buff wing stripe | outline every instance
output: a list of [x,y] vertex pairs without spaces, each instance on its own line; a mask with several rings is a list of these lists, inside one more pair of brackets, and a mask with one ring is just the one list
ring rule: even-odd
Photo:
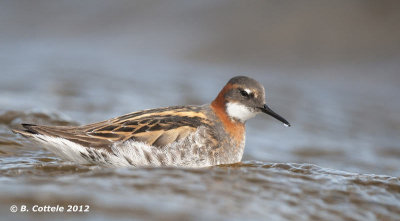
[[27,124],[23,125],[26,130],[16,132],[26,136],[30,136],[37,134],[63,138],[87,147],[102,148],[110,149],[113,142],[123,142],[129,140],[139,141],[151,145],[158,147],[162,147],[186,137],[190,134],[196,131],[198,127],[203,126],[208,127],[212,124],[201,111],[200,107],[185,106],[183,107],[174,107],[154,109],[131,113],[105,121],[77,127],[59,126],[43,126]]

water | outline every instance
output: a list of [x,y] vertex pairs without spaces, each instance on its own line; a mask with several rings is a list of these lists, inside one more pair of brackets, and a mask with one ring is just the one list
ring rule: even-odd
[[90,205],[90,212],[70,214],[33,214],[33,220],[41,220],[47,218],[61,217],[76,220],[83,217],[90,220],[119,218],[124,219],[148,219],[163,220],[192,219],[205,220],[209,219],[224,220],[262,219],[275,220],[285,219],[290,220],[374,220],[395,220],[399,218],[400,182],[399,178],[381,175],[365,175],[323,168],[309,164],[281,163],[271,163],[248,161],[238,164],[199,169],[150,168],[132,169],[112,169],[93,166],[79,166],[65,163],[38,150],[28,155],[30,160],[22,159],[6,163],[12,166],[1,169],[2,181],[2,212],[7,220],[14,219],[24,220],[28,215],[10,213],[6,210],[8,205],[27,205],[28,209],[35,205],[59,205],[67,207],[69,204]]
[[[0,36],[0,215],[4,220],[52,220],[62,218],[68,220],[130,220],[134,219],[173,220],[400,220],[400,103],[398,99],[400,92],[400,65],[398,14],[395,6],[376,7],[370,3],[352,3],[300,4],[293,8],[279,3],[259,3],[249,6],[241,3],[224,5],[224,1],[186,4],[166,4],[155,1],[151,4],[103,2],[87,6],[71,1],[55,4],[41,0],[42,4],[30,4],[13,1],[0,8],[0,25],[3,31]],[[270,107],[289,121],[293,127],[287,128],[270,117],[261,115],[248,122],[245,155],[242,163],[198,169],[156,168],[103,168],[92,165],[78,165],[63,161],[40,147],[11,132],[12,128],[20,127],[20,123],[33,123],[55,125],[78,125],[103,120],[134,111],[162,106],[209,103],[228,79],[238,74],[245,74],[258,80],[267,88],[267,101]],[[46,206],[90,205],[89,213],[10,213],[10,205]],[[325,27],[318,22],[324,15],[331,27],[338,32],[334,42]],[[343,8],[340,19],[327,19]],[[237,17],[238,12],[248,16],[243,19]],[[307,18],[309,10],[318,14]],[[303,30],[314,33],[311,37],[304,34]],[[318,41],[316,36],[325,36]]]
[[[158,101],[165,106],[159,95],[144,87],[119,91],[118,96],[107,94],[105,89],[95,89],[100,84],[107,85],[107,77],[104,81],[98,78],[95,86],[84,83],[78,98],[70,97],[69,92],[49,95],[50,100],[26,103],[14,98],[12,105],[37,106],[36,110],[4,110],[0,115],[0,172],[1,182],[0,213],[8,220],[38,220],[60,218],[75,220],[83,218],[91,220],[136,219],[175,220],[180,219],[215,220],[241,220],[246,219],[267,220],[398,220],[400,216],[400,167],[396,119],[397,113],[391,112],[398,109],[397,103],[377,102],[386,96],[375,94],[367,94],[368,99],[374,99],[374,104],[388,113],[376,116],[375,111],[368,107],[370,101],[359,100],[366,91],[345,96],[347,85],[336,85],[331,88],[316,88],[322,92],[315,96],[314,91],[299,82],[279,82],[282,88],[272,85],[273,78],[268,81],[272,107],[291,121],[293,127],[287,128],[276,121],[264,116],[259,116],[248,124],[247,144],[243,163],[202,169],[147,168],[134,169],[130,168],[111,169],[88,165],[76,165],[63,161],[39,147],[12,133],[9,129],[18,127],[21,122],[29,122],[56,125],[74,125],[100,120],[126,112],[140,109],[135,106],[156,106]],[[90,205],[90,212],[54,214],[43,213],[15,214],[8,211],[11,205],[27,205],[29,209],[34,205],[68,206],[73,205]],[[171,75],[167,78],[173,78],[170,85],[162,85],[167,92],[163,92],[171,104],[179,104],[186,95],[184,102],[197,101],[204,103],[202,95],[176,93],[175,85],[179,85],[179,75]],[[104,95],[98,100],[92,100],[92,92]],[[215,86],[214,93],[205,93],[212,99],[219,87]],[[199,79],[195,87],[208,86]],[[189,82],[182,90],[189,90],[193,85]],[[120,97],[132,100],[124,105]],[[149,96],[148,101],[141,102],[142,96]],[[50,111],[45,108],[54,109],[61,108],[57,111]],[[344,87],[338,92],[337,86]],[[390,87],[385,90],[398,90]],[[66,102],[53,102],[58,99]],[[224,82],[218,78],[219,83]]]

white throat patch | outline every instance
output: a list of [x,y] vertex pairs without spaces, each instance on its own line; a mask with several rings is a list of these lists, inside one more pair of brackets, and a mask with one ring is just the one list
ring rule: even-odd
[[257,112],[252,112],[249,108],[244,105],[237,103],[227,103],[226,108],[227,114],[232,118],[238,119],[239,121],[244,122],[251,118],[255,117],[257,114]]

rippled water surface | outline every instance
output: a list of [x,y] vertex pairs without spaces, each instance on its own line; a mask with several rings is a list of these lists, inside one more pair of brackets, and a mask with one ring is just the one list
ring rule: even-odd
[[[326,220],[364,220],[368,219],[395,220],[399,218],[400,184],[399,178],[381,175],[364,175],[323,168],[310,164],[282,163],[268,163],[253,161],[247,161],[238,164],[199,169],[147,168],[134,169],[124,168],[116,169],[102,168],[95,166],[79,166],[61,161],[43,151],[34,149],[30,151],[20,151],[20,157],[5,157],[1,166],[2,195],[0,204],[7,220],[28,218],[28,215],[7,213],[8,205],[25,205],[29,208],[36,204],[63,205],[67,208],[67,204],[90,205],[90,213],[62,214],[73,220],[84,217],[95,220],[99,218],[106,220],[115,218],[132,219],[149,218],[159,220],[198,219],[206,220],[211,219],[236,220],[251,219]],[[34,214],[35,219],[60,217],[60,215]]]
[[[11,1],[0,5],[0,220],[80,220],[84,218],[90,220],[383,220],[400,220],[400,57],[399,4],[382,6],[373,1],[333,1],[322,4],[317,1],[301,1],[290,4],[268,1],[233,4],[229,1],[206,1],[188,4],[160,1],[95,1],[87,5],[77,1],[50,1],[40,0],[33,4],[28,1]],[[260,115],[247,123],[246,147],[242,163],[198,169],[156,168],[104,168],[91,165],[78,165],[63,161],[42,148],[11,132],[22,123],[57,125],[79,125],[103,120],[134,111],[162,106],[210,103],[229,78],[243,73],[260,81],[267,88],[267,103],[294,126],[287,128],[270,117]],[[11,205],[46,206],[89,205],[89,213],[11,213]]]
[[[10,129],[18,127],[21,122],[31,122],[54,125],[77,125],[78,123],[65,117],[60,109],[59,113],[35,111],[8,111],[0,113],[0,193],[0,213],[8,220],[38,220],[59,218],[77,220],[83,218],[91,220],[131,219],[175,220],[179,219],[216,220],[341,220],[398,220],[400,216],[400,190],[398,149],[394,147],[376,146],[346,137],[345,141],[336,142],[329,136],[302,125],[301,113],[293,113],[289,116],[294,124],[293,128],[286,128],[274,121],[260,118],[257,124],[249,124],[245,159],[253,159],[237,164],[198,169],[154,168],[122,168],[116,169],[104,168],[91,165],[78,165],[63,161],[40,147],[27,141],[22,137],[11,133]],[[10,213],[9,209],[11,205],[26,205],[30,208],[35,205],[67,206],[72,205],[90,205],[89,213]],[[81,114],[74,114],[78,118],[93,117],[90,112],[85,111]],[[328,123],[337,124],[345,128],[350,124],[328,120]],[[306,145],[304,137],[314,140],[311,146]],[[334,169],[317,166],[319,162]],[[265,124],[275,125],[265,129]],[[327,116],[340,117],[333,113]],[[339,136],[333,131],[332,136]]]

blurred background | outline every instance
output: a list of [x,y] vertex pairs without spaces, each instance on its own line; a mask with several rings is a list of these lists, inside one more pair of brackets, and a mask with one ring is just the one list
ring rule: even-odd
[[[264,0],[212,0],[196,1],[154,0],[133,1],[71,0],[0,0],[0,215],[8,220],[79,220],[83,217],[90,220],[303,220],[400,220],[400,0],[310,0],[294,1]],[[268,105],[291,123],[293,127],[287,128],[269,116],[258,116],[248,122],[244,163],[200,169],[158,168],[124,168],[114,169],[68,163],[10,131],[24,122],[55,125],[74,125],[95,122],[138,110],[175,105],[210,103],[230,78],[237,75],[245,75],[255,78],[266,87]],[[90,205],[90,213],[21,213],[10,213],[10,205],[36,205]]]
[[[260,81],[267,88],[267,101],[272,108],[291,122],[293,127],[287,128],[268,116],[259,116],[247,124],[247,144],[244,158],[266,162],[288,162],[311,163],[326,167],[361,173],[373,173],[400,176],[400,136],[400,2],[395,0],[283,1],[236,1],[218,0],[196,1],[166,1],[158,0],[136,1],[64,1],[26,0],[12,1],[2,0],[0,4],[0,119],[13,125],[28,121],[47,123],[52,119],[81,124],[102,120],[137,110],[164,106],[209,103],[230,78],[237,75],[247,75]],[[3,140],[14,140],[8,127],[2,131]]]

